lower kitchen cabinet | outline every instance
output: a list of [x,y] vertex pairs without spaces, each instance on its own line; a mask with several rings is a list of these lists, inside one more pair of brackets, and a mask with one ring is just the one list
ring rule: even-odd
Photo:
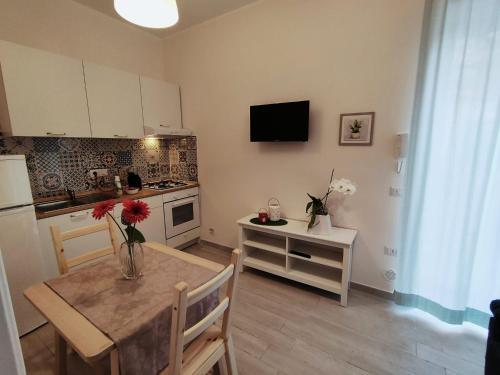
[[[62,231],[66,231],[96,224],[97,222],[92,216],[92,209],[85,210],[38,220],[38,225],[42,247],[43,261],[47,273],[47,277],[55,277],[59,274],[56,257],[52,242],[50,230],[50,226],[54,225],[58,225]],[[64,248],[66,257],[71,258],[85,253],[89,251],[105,247],[110,246],[110,240],[108,231],[104,231],[65,241]]]
[[[163,202],[162,197],[160,195],[141,199],[141,201],[147,203],[151,211],[150,216],[144,221],[138,224],[137,227],[145,237],[146,241],[156,242],[166,244],[165,228],[163,210]],[[121,203],[116,205],[114,211],[114,216],[117,221],[120,222],[120,217],[123,207]],[[122,240],[121,234],[117,234],[120,236],[120,240]],[[121,224],[122,229],[126,227]]]
[[[95,224],[98,222],[92,216],[92,209],[85,210],[38,220],[38,224],[42,246],[42,250],[44,265],[47,273],[47,277],[55,277],[59,274],[49,226],[58,225],[63,232]],[[150,216],[144,221],[138,224],[137,228],[142,232],[145,237],[146,241],[156,242],[166,244],[162,196],[157,196],[140,199],[149,205],[151,212]],[[68,258],[72,258],[88,251],[110,246],[110,239],[107,231],[104,231],[69,240],[64,242],[65,253]],[[121,203],[115,206],[114,213],[115,218],[120,224],[120,217],[123,207]],[[118,229],[116,231],[120,242],[125,241]],[[105,218],[100,221],[104,222]],[[122,228],[126,227],[121,225]]]

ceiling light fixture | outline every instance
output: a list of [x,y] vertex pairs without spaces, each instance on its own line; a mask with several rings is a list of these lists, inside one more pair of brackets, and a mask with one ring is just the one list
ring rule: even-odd
[[166,28],[175,25],[178,21],[179,18],[177,5],[175,0],[114,0],[114,8],[119,15],[131,23],[141,26],[151,28]]

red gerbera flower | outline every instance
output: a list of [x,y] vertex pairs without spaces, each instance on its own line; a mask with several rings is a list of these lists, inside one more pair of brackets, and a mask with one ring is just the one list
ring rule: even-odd
[[115,206],[115,201],[111,199],[97,204],[93,210],[92,215],[94,218],[98,220],[102,218],[109,212],[113,210]]
[[124,200],[122,203],[124,208],[122,212],[122,217],[127,223],[134,224],[142,221],[146,219],[150,214],[150,210],[148,206],[145,202],[137,200],[133,201],[129,200]]

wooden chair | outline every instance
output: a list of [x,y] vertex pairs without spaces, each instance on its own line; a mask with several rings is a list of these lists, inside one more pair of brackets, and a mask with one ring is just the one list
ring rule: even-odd
[[[120,245],[114,227],[114,222],[106,214],[107,222],[88,226],[72,230],[61,232],[59,226],[51,226],[50,228],[59,271],[61,275],[67,273],[71,268],[107,255],[114,254],[119,250]],[[109,231],[111,246],[91,251],[79,256],[69,259],[65,258],[63,242],[75,238],[99,232],[102,231]]]
[[[188,292],[188,285],[184,282],[178,283],[175,287],[175,294],[172,313],[172,319],[169,360],[169,365],[160,375],[204,375],[217,364],[220,374],[237,375],[237,370],[232,338],[230,330],[231,324],[231,310],[234,300],[241,258],[241,250],[235,249],[232,253],[231,264],[210,281],[194,290]],[[226,296],[219,305],[204,318],[190,328],[185,330],[187,308],[212,293],[228,281]],[[223,315],[222,328],[216,327],[215,322]],[[191,344],[184,350],[185,346]]]

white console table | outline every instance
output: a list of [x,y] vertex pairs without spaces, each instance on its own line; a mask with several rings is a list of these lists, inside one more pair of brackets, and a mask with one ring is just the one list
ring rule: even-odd
[[[340,305],[346,306],[350,279],[352,252],[354,240],[357,234],[356,230],[332,227],[330,233],[323,235],[312,234],[307,231],[307,222],[287,219],[288,224],[281,226],[267,226],[250,223],[250,219],[256,217],[255,213],[237,221],[239,228],[239,246],[243,253],[243,265],[329,291],[340,295]],[[293,250],[309,255],[309,257],[293,254]]]

